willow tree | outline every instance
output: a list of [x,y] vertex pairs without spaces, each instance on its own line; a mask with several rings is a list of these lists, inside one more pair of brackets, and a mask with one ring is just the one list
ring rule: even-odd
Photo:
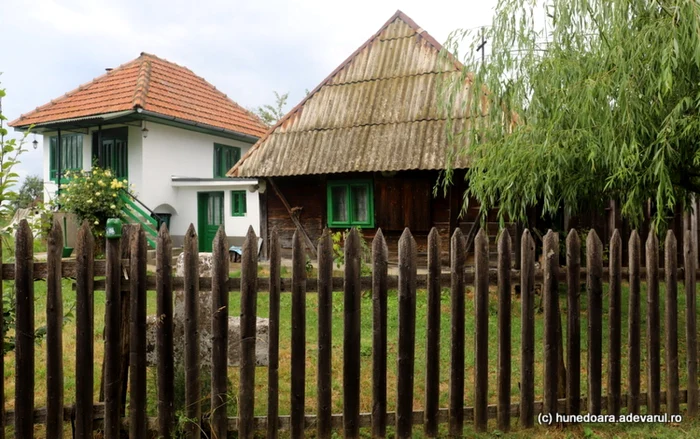
[[[623,216],[635,223],[641,219],[648,199],[656,206],[655,225],[662,225],[668,212],[700,190],[700,36],[700,3],[695,0],[499,0],[491,26],[483,30],[491,53],[483,63],[476,49],[483,38],[480,30],[454,32],[445,47],[465,65],[461,79],[444,87],[442,100],[448,111],[456,105],[468,106],[472,117],[462,131],[451,129],[452,151],[468,155],[468,194],[480,201],[482,211],[499,206],[501,218],[525,220],[527,207],[541,206],[544,213],[554,213],[562,207],[571,213],[597,206],[611,199],[619,200]],[[455,175],[449,165],[443,182],[448,185]],[[467,83],[471,99],[457,99]],[[455,153],[451,153],[449,163],[454,163]]]

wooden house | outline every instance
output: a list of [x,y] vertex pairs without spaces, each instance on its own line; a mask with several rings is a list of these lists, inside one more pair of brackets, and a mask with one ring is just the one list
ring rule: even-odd
[[[446,260],[450,235],[459,226],[466,235],[474,235],[478,227],[473,227],[478,215],[478,205],[473,201],[466,215],[460,217],[464,188],[463,171],[457,171],[456,184],[444,194],[441,187],[434,196],[440,170],[445,168],[449,144],[446,134],[447,117],[438,104],[440,81],[460,76],[461,64],[440,53],[442,46],[403,12],[397,11],[390,19],[257,142],[227,174],[231,177],[260,179],[266,183],[261,201],[261,229],[264,239],[272,228],[278,228],[284,256],[289,254],[293,233],[297,228],[302,231],[310,253],[325,228],[336,231],[358,226],[367,239],[371,239],[379,227],[387,238],[391,255],[396,258],[398,237],[407,226],[415,236],[420,254],[424,250],[429,230],[436,226],[442,238],[442,250]],[[465,126],[469,118],[465,110],[454,110],[456,129]],[[498,229],[494,214],[489,223],[489,230],[494,236]],[[457,168],[464,167],[464,163],[457,163]],[[465,94],[469,84],[465,82]]]

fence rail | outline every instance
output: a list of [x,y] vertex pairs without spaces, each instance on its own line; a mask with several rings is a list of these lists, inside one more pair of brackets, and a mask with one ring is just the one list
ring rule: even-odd
[[[319,438],[330,438],[334,429],[342,429],[346,438],[360,437],[360,428],[370,427],[374,437],[385,437],[388,424],[395,426],[397,438],[412,438],[414,425],[422,425],[427,437],[436,437],[439,424],[447,424],[452,436],[464,435],[464,422],[472,422],[477,430],[486,430],[488,419],[497,419],[498,429],[506,432],[517,418],[524,429],[532,426],[537,413],[619,413],[624,408],[635,414],[644,406],[650,414],[679,412],[682,403],[691,415],[698,412],[695,288],[697,252],[686,232],[683,245],[686,270],[678,266],[675,236],[670,231],[664,239],[664,268],[659,267],[659,240],[652,232],[646,241],[646,269],[641,268],[641,240],[635,231],[629,240],[629,269],[621,266],[622,243],[618,232],[612,235],[607,269],[603,267],[603,244],[593,230],[586,238],[586,268],[581,268],[581,239],[573,230],[566,239],[566,266],[559,267],[559,236],[551,231],[545,236],[541,270],[535,268],[535,243],[526,229],[518,242],[504,230],[498,241],[498,268],[489,270],[489,238],[483,230],[474,238],[475,268],[466,270],[466,244],[460,229],[450,238],[451,273],[440,273],[440,237],[435,229],[429,234],[427,275],[418,275],[416,244],[408,228],[400,238],[398,276],[388,276],[387,247],[380,230],[372,243],[372,277],[361,277],[361,238],[355,229],[348,234],[344,250],[344,277],[333,277],[332,247],[328,231],[318,241],[318,279],[306,279],[306,260],[298,231],[293,238],[292,279],[281,279],[278,234],[270,235],[270,277],[258,279],[257,238],[250,228],[243,249],[241,279],[231,279],[223,229],[216,234],[211,278],[199,278],[197,234],[192,226],[185,235],[184,277],[172,277],[171,239],[164,225],[157,236],[156,276],[146,275],[146,235],[140,227],[125,242],[107,241],[105,261],[93,261],[94,243],[87,224],[79,228],[76,262],[61,261],[61,226],[55,222],[48,240],[47,263],[33,263],[33,237],[25,220],[17,231],[15,263],[2,265],[2,280],[14,280],[16,296],[15,408],[0,417],[21,438],[33,437],[35,423],[46,423],[48,437],[61,437],[63,420],[75,420],[75,438],[88,438],[96,428],[103,429],[105,439],[118,438],[122,427],[133,437],[144,437],[149,429],[168,439],[174,435],[173,348],[173,289],[184,290],[186,319],[184,342],[185,360],[186,438],[198,438],[205,427],[219,438],[234,430],[243,438],[252,438],[255,431],[266,431],[269,438],[277,437],[279,429],[290,429],[292,438],[302,437],[306,429],[315,429]],[[76,279],[76,400],[74,407],[64,407],[60,317],[62,276]],[[35,279],[47,279],[47,408],[34,409],[34,283]],[[269,356],[267,416],[254,417],[257,292],[269,291]],[[227,418],[227,352],[229,293],[241,291],[241,344],[237,418]],[[212,406],[217,408],[210,417],[203,418],[198,324],[199,290],[212,290]],[[146,290],[157,290],[158,418],[146,417]],[[363,290],[372,290],[372,413],[360,412],[360,299]],[[291,415],[279,416],[279,362],[280,292],[291,291]],[[317,407],[305,407],[307,292],[318,291]],[[94,291],[106,288],[104,405],[93,401]],[[395,412],[387,413],[387,358],[388,289],[398,289],[397,391]],[[343,318],[343,414],[331,413],[331,328],[333,318]],[[497,286],[497,404],[489,406],[489,316],[490,286]],[[690,285],[686,290],[686,364],[687,390],[679,390],[678,333],[678,279]],[[465,408],[465,320],[475,319],[474,405]],[[587,302],[587,395],[581,395],[580,311],[584,295]],[[641,393],[641,283],[646,281],[647,393]],[[440,407],[440,343],[451,344],[448,407]],[[621,282],[629,281],[627,379],[623,382]],[[416,340],[416,289],[427,289],[427,340]],[[426,342],[424,395],[414,395],[415,343]],[[522,346],[512,346],[512,298],[515,285],[520,285]],[[666,380],[660,383],[661,327],[659,283],[664,280]],[[126,381],[122,367],[126,309],[129,317],[129,413],[125,413]],[[544,321],[544,340],[535,340],[535,286],[541,285]],[[441,289],[450,288],[450,334],[440,334]],[[520,393],[511,394],[513,348],[520,350]],[[543,401],[535,401],[535,360],[544,364]],[[465,285],[474,285],[474,316],[465,315]],[[331,300],[334,291],[343,291],[343,315],[334,315]],[[511,269],[512,246],[521,245],[522,270]],[[559,283],[566,283],[567,314],[563,317],[559,308]],[[603,283],[609,283],[609,307],[603,310]],[[414,411],[413,400],[424,397],[424,411]],[[535,344],[544,343],[543,358],[536,359]],[[122,246],[129,246],[130,258],[122,259]],[[607,333],[603,329],[603,313],[608,315]],[[562,319],[569,335],[564,344]],[[603,353],[603,337],[607,337],[608,352]],[[581,294],[581,281],[586,283],[586,295]],[[602,382],[604,365],[608,381]]]

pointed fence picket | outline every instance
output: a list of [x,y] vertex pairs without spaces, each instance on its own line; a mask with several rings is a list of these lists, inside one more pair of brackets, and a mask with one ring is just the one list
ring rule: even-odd
[[[679,413],[685,403],[689,414],[697,412],[697,355],[688,354],[686,369],[679,365],[679,347],[678,330],[685,330],[688,346],[696,346],[695,313],[687,310],[685,329],[679,328],[678,279],[685,280],[686,303],[694,307],[697,250],[686,232],[683,238],[683,268],[678,264],[676,235],[669,231],[664,242],[664,267],[659,267],[659,241],[653,232],[646,241],[646,265],[641,267],[641,239],[635,230],[628,243],[629,267],[622,268],[622,238],[616,230],[609,244],[609,267],[603,268],[603,244],[593,230],[586,237],[585,265],[582,269],[581,238],[574,230],[566,238],[566,268],[559,266],[559,235],[551,231],[545,236],[541,269],[536,268],[535,242],[527,229],[517,238],[503,230],[498,239],[497,269],[489,269],[489,238],[483,230],[475,238],[475,267],[468,266],[464,236],[458,228],[450,238],[450,273],[443,272],[440,259],[441,235],[433,229],[428,236],[428,266],[418,267],[416,241],[407,228],[400,239],[398,276],[388,275],[388,252],[384,235],[378,230],[372,243],[372,277],[361,276],[362,238],[356,229],[347,234],[344,251],[345,275],[333,277],[333,244],[328,230],[318,242],[318,277],[307,279],[307,263],[300,235],[293,237],[292,279],[281,279],[280,243],[277,231],[270,233],[270,278],[258,278],[257,236],[249,229],[243,248],[240,279],[230,278],[226,239],[222,228],[214,238],[212,278],[199,278],[197,236],[192,226],[185,235],[184,277],[172,277],[171,238],[164,225],[157,236],[155,277],[146,273],[146,241],[144,232],[136,227],[126,237],[107,241],[105,261],[94,261],[94,241],[85,223],[79,231],[76,261],[61,261],[62,231],[56,223],[48,235],[47,262],[32,261],[33,236],[26,222],[22,222],[16,235],[15,263],[1,265],[1,279],[14,282],[16,303],[15,404],[0,420],[13,426],[16,437],[34,437],[34,423],[45,423],[48,437],[61,437],[65,421],[74,419],[76,437],[92,437],[94,428],[103,430],[105,439],[116,439],[124,429],[133,437],[145,437],[149,429],[164,438],[176,437],[174,380],[173,289],[184,290],[186,317],[184,343],[186,437],[225,437],[231,430],[248,439],[261,430],[273,439],[285,428],[297,439],[311,428],[319,438],[330,438],[335,430],[342,430],[346,438],[360,437],[361,429],[371,427],[372,437],[387,437],[387,425],[395,427],[396,438],[413,437],[415,425],[422,425],[427,438],[440,436],[442,423],[452,437],[465,436],[465,421],[484,431],[495,418],[500,432],[514,428],[512,418],[519,418],[520,428],[531,428],[539,413],[643,413]],[[76,405],[64,408],[62,309],[61,279],[75,278],[76,300]],[[47,279],[46,408],[34,409],[34,283],[38,279]],[[256,326],[258,295],[262,291],[269,291],[267,414],[256,417]],[[157,318],[157,418],[146,417],[146,290],[156,290]],[[232,392],[227,376],[229,293],[241,291],[240,375],[237,384],[237,417],[226,415]],[[202,395],[199,323],[199,291],[212,290],[212,327],[211,394]],[[95,322],[94,291],[105,289],[105,322],[104,403],[93,402]],[[361,349],[361,321],[371,320],[371,412],[361,412]],[[280,387],[280,318],[291,319],[291,383]],[[317,291],[318,346],[307,345],[307,295]],[[130,322],[128,395],[122,378],[123,321]],[[306,407],[307,362],[316,361],[316,406]],[[520,300],[520,346],[513,346],[511,309]],[[536,299],[542,293],[544,338],[535,339]],[[512,393],[512,352],[520,352],[519,393]],[[343,342],[342,373],[332,371],[334,340]],[[290,388],[291,414],[279,415],[280,388]],[[417,321],[416,296],[427,289],[426,321]],[[466,351],[474,352],[473,385],[466,384]],[[363,290],[371,291],[373,313],[361,317]],[[468,285],[474,286],[474,315],[464,314]],[[416,394],[416,368],[425,366],[424,394]],[[497,352],[489,351],[489,325],[496,318]],[[388,332],[388,309],[397,308],[398,332]],[[282,292],[291,291],[291,313],[281,317]],[[559,315],[559,283],[566,284],[566,315]],[[646,339],[641,340],[641,300],[647,300]],[[663,333],[660,318],[659,280],[665,282]],[[343,313],[334,314],[333,296],[343,293]],[[520,245],[520,269],[512,269],[513,245]],[[665,383],[660,382],[661,336],[666,363]],[[449,364],[440,364],[441,343],[449,343]],[[623,329],[629,346],[626,366],[621,365]],[[333,381],[342,380],[342,401],[334,401]],[[582,361],[586,361],[587,395],[581,396]],[[581,301],[586,300],[587,328],[580,328]],[[640,393],[642,361],[647,374],[647,393]],[[333,319],[343,320],[343,334],[332,334]],[[211,398],[211,411],[202,415],[201,397]],[[535,401],[535,384],[542,379],[543,401]],[[387,371],[397,378],[395,391],[388,392]],[[622,303],[622,280],[629,282],[628,303]],[[474,319],[475,334],[465,334],[465,321]],[[426,328],[426,339],[416,339],[416,325]],[[622,307],[628,310],[628,328],[622,328]],[[580,337],[587,337],[588,347],[582,360]],[[425,357],[417,358],[416,345],[425,343]],[[441,335],[440,323],[449,320],[450,333]],[[565,320],[567,339],[562,344],[560,324]],[[647,342],[647,357],[642,360],[639,345]],[[128,298],[129,319],[124,320],[124,297]],[[560,358],[566,358],[567,372],[561,375]],[[535,376],[536,365],[544,366],[544,377]],[[604,283],[609,284],[607,306],[603,300]],[[495,401],[489,401],[489,385],[496,389]],[[390,345],[398,361],[388,363]],[[495,383],[488,366],[497,364]],[[687,391],[680,389],[681,378],[689,383]],[[536,356],[538,342],[543,348],[542,358]],[[342,406],[342,414],[333,414],[333,406]],[[395,397],[394,413],[386,408]],[[128,396],[128,413],[121,402]],[[517,284],[521,297],[512,295]],[[440,408],[441,396],[449,403]]]

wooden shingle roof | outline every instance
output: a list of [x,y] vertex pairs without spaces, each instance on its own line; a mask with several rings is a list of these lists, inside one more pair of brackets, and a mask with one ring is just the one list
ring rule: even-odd
[[[441,80],[460,78],[462,66],[452,58],[439,54],[443,46],[402,12],[398,11],[378,31],[257,142],[229,172],[228,176],[263,177],[354,172],[394,171],[414,169],[444,169],[448,149],[446,113],[439,106],[438,88]],[[462,129],[469,120],[463,105],[455,105],[455,130]]]
[[257,117],[241,107],[205,80],[186,68],[151,54],[142,53],[138,58],[116,68],[64,95],[26,114],[11,122],[10,126],[19,128],[87,117],[140,109],[155,115],[178,119],[260,138],[268,129]]

